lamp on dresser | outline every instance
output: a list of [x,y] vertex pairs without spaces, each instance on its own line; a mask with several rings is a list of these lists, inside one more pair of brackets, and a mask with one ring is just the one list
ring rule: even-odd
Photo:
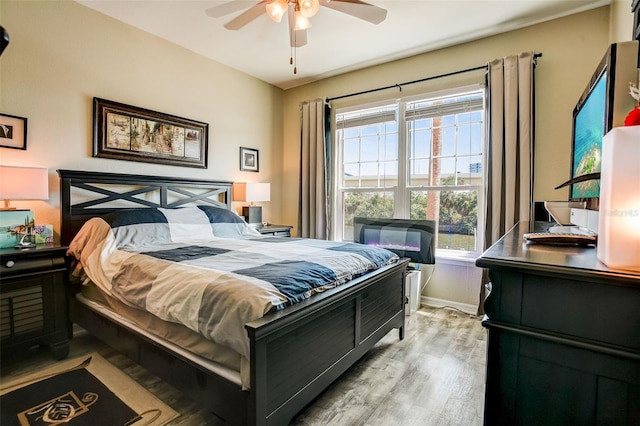
[[640,125],[614,128],[603,137],[601,176],[599,228],[597,255],[598,259],[609,267],[629,270],[640,271]]
[[32,236],[35,224],[34,215],[30,209],[17,209],[9,204],[14,200],[49,200],[48,181],[48,169],[44,168],[0,166],[0,200],[4,201],[3,207],[0,208],[0,227],[3,231],[0,235],[0,248],[9,247],[16,245],[22,248],[29,248],[36,245],[26,240]]
[[270,201],[270,183],[258,183],[248,182],[246,183],[233,183],[233,197],[234,201],[248,202],[252,203],[247,206],[243,206],[243,215],[248,224],[262,224],[262,207],[252,204],[255,202]]

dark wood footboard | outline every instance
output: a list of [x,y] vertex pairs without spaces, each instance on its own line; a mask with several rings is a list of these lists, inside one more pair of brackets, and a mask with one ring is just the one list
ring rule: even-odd
[[407,260],[384,269],[371,277],[356,280],[346,289],[339,289],[319,300],[312,300],[280,316],[272,315],[246,325],[251,343],[251,403],[255,408],[255,419],[250,419],[250,424],[263,425],[287,425],[295,415],[351,366],[392,329],[397,328],[402,339],[404,331],[404,282]]

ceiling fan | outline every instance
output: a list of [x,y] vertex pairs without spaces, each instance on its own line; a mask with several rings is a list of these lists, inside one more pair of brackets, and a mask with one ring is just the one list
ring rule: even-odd
[[[238,30],[264,14],[277,23],[281,22],[283,16],[287,13],[289,26],[290,46],[295,49],[307,44],[307,29],[311,27],[310,19],[318,12],[320,5],[378,25],[386,19],[387,10],[360,0],[261,0],[225,24],[224,27],[230,30]],[[210,17],[219,18],[238,11],[247,8],[247,0],[234,0],[207,9],[205,13]],[[290,63],[294,64],[293,54]],[[294,74],[298,69],[294,68]]]

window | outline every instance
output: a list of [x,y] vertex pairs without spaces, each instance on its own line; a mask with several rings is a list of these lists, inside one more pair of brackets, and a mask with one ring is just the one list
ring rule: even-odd
[[353,216],[388,218],[430,219],[438,222],[437,246],[439,255],[477,255],[480,250],[483,197],[484,88],[467,89],[458,91],[336,111],[337,170],[336,211],[336,239],[353,241]]

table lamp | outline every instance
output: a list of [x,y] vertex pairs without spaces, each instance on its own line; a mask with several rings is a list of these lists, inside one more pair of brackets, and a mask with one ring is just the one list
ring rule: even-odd
[[260,206],[253,205],[253,202],[270,201],[270,183],[254,183],[249,182],[245,183],[233,183],[233,197],[234,201],[250,202],[250,206],[243,206],[243,215],[248,223],[253,224],[262,224],[262,207]]
[[602,156],[597,256],[600,261],[612,268],[640,271],[640,125],[614,128],[603,137]]

